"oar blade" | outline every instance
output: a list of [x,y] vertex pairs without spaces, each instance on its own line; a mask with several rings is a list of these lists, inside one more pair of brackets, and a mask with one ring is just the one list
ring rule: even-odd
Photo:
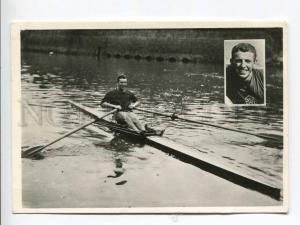
[[283,143],[283,137],[282,135],[270,134],[261,133],[256,136],[258,136],[262,138],[274,141],[278,143]]
[[38,145],[40,146],[35,146],[23,151],[22,152],[22,158],[30,158],[36,153],[40,151],[40,149],[41,149],[45,146],[43,145]]

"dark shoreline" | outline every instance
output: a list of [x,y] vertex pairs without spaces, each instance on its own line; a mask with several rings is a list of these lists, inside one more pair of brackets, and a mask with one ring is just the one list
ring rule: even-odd
[[[34,49],[22,49],[22,52],[26,52],[41,53],[52,55],[54,54],[67,55],[95,56],[98,60],[110,58],[118,58],[116,59],[123,58],[129,60],[131,59],[139,61],[141,60],[150,61],[159,61],[157,62],[167,61],[173,63],[214,63],[217,61],[214,61],[196,58],[192,56],[180,55],[175,55],[170,56],[166,55],[165,56],[157,55],[152,56],[150,55],[145,56],[143,55],[136,55],[124,54],[126,55],[107,53],[100,57],[96,55],[91,55],[87,53],[81,53],[69,51],[53,51],[53,48],[45,49],[39,50],[41,49],[36,49],[32,48]],[[281,67],[283,66],[282,56],[271,60],[266,61],[266,66]],[[220,63],[224,63],[222,62],[217,62]]]
[[278,28],[260,29],[255,29],[162,29],[120,30],[25,30],[21,32],[21,49],[25,51],[44,52],[50,54],[58,54],[85,55],[95,56],[99,59],[112,57],[118,58],[153,61],[162,61],[192,63],[223,63],[224,59],[224,40],[243,39],[265,39],[266,43],[266,61],[267,65],[282,65],[282,29]]

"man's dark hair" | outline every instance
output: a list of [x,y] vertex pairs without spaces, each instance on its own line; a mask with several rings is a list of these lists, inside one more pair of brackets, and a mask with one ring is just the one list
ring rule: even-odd
[[231,55],[233,59],[235,53],[240,51],[243,52],[252,52],[254,55],[254,60],[256,59],[257,55],[256,50],[254,46],[248,43],[240,43],[236,45],[232,48]]
[[117,81],[118,83],[120,79],[127,79],[127,77],[123,74],[119,75],[118,74]]

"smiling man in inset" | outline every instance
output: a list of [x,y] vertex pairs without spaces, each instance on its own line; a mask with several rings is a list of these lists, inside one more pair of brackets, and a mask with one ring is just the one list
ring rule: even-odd
[[254,68],[256,61],[257,55],[256,50],[254,46],[248,43],[239,43],[232,48],[231,54],[230,65],[226,69],[226,103],[239,104],[264,104],[264,80],[263,71]]

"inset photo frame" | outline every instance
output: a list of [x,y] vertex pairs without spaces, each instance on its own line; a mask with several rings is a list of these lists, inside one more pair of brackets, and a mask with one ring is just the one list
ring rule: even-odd
[[245,40],[239,39],[241,40],[224,40],[224,77],[225,75],[224,84],[224,101],[226,105],[255,106],[262,106],[266,105],[266,78],[265,55],[265,39],[249,39]]

